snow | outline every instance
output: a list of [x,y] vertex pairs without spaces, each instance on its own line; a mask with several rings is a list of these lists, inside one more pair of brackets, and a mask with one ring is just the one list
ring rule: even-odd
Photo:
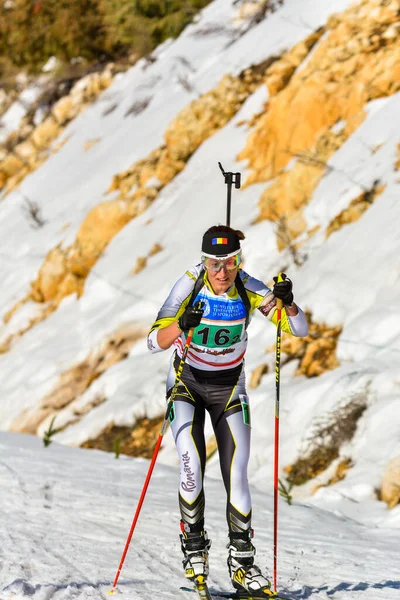
[[27,87],[20,93],[17,99],[0,118],[0,143],[4,142],[4,141],[10,133],[18,129],[24,116],[26,115],[30,107],[33,105],[40,95],[42,91],[42,86],[44,82],[40,84],[34,84]]
[[[37,600],[105,599],[112,587],[148,468],[148,461],[123,457],[116,461],[112,454],[68,448],[54,443],[47,447],[36,437],[0,433],[0,480],[3,491],[0,501],[3,524],[0,533],[2,560],[0,564],[0,600],[19,600],[29,596]],[[379,600],[390,600],[398,597],[400,582],[398,578],[398,520],[389,527],[367,528],[341,513],[335,506],[340,505],[331,491],[332,497],[325,502],[336,510],[329,512],[306,503],[280,504],[279,520],[278,587],[295,599],[326,598],[356,600],[371,596]],[[150,596],[168,599],[190,597],[178,588],[185,583],[182,573],[178,527],[179,517],[176,499],[177,470],[157,463],[119,580],[115,597],[119,599],[144,600]],[[220,523],[225,519],[222,481],[206,478],[206,515],[208,531],[213,543],[210,553],[210,588],[229,589],[226,561],[226,533]],[[273,498],[253,489],[255,540],[258,564],[271,573],[273,543],[272,512]],[[362,499],[368,491],[359,487],[358,496]]]
[[[284,265],[294,284],[295,300],[318,321],[343,327],[336,352],[341,366],[315,379],[295,376],[296,360],[281,367],[280,472],[300,455],[319,422],[358,395],[365,399],[366,407],[352,440],[341,448],[339,460],[349,455],[354,463],[344,480],[313,493],[316,484],[326,484],[337,463],[312,482],[293,490],[294,506],[280,502],[279,557],[278,583],[297,599],[313,597],[349,600],[372,596],[386,600],[398,597],[400,505],[391,511],[376,495],[386,463],[400,452],[398,399],[400,352],[400,285],[399,172],[394,170],[400,133],[400,93],[368,104],[366,120],[329,161],[330,169],[318,186],[305,213],[308,228],[321,227],[302,247],[308,258],[302,267],[295,266],[288,252],[278,253],[273,223],[254,223],[264,183],[233,190],[232,223],[247,234],[243,246],[246,270],[268,283]],[[214,87],[225,73],[235,73],[290,48],[326,21],[329,14],[346,9],[351,1],[288,0],[274,13],[234,42],[237,3],[214,0],[177,40],[166,42],[154,52],[155,63],[142,60],[124,74],[120,74],[98,100],[64,130],[65,145],[0,202],[1,316],[26,295],[47,253],[58,244],[70,245],[89,210],[105,199],[112,177],[162,144],[165,127],[192,99]],[[30,596],[36,600],[104,597],[111,586],[149,462],[71,448],[97,435],[109,424],[130,425],[139,417],[162,415],[169,352],[149,356],[144,339],[139,341],[127,356],[94,381],[84,394],[57,414],[56,427],[75,421],[55,436],[56,443],[45,449],[40,438],[0,433],[3,526],[0,530],[1,565],[0,600]],[[247,179],[247,165],[236,158],[245,145],[250,130],[241,122],[260,112],[269,95],[262,85],[228,124],[200,146],[181,173],[161,193],[147,211],[126,225],[107,247],[87,278],[83,297],[66,297],[56,312],[21,337],[6,354],[0,354],[0,429],[9,431],[23,410],[35,410],[66,370],[85,358],[119,327],[134,323],[148,329],[175,280],[198,258],[201,235],[212,224],[226,221],[226,187],[217,163]],[[162,584],[164,598],[176,598],[183,581],[178,538],[177,463],[172,437],[167,433],[121,580],[121,597],[146,599]],[[271,574],[272,552],[272,496],[274,397],[274,354],[264,352],[274,344],[276,330],[258,314],[250,324],[246,367],[248,375],[263,361],[271,366],[258,389],[249,390],[253,423],[249,477],[252,487],[258,563]],[[217,455],[207,466],[207,526],[213,542],[211,557],[211,586],[227,589],[223,493]],[[360,219],[325,238],[328,223],[377,180],[386,187]],[[0,327],[0,342],[27,325],[42,307],[29,302]],[[23,210],[26,197],[38,203],[46,225],[33,230]],[[163,250],[150,258],[144,271],[131,275],[138,257],[147,256],[156,242]],[[77,420],[73,410],[83,408],[101,393],[107,400]],[[140,114],[126,115],[134,103],[150,101]],[[7,120],[9,131],[17,126],[17,105]],[[178,76],[186,76],[193,91],[182,88]],[[89,151],[84,150],[86,140],[100,139]],[[213,35],[198,34],[214,27]],[[213,433],[207,420],[206,435]]]
[[57,67],[58,67],[60,63],[59,62],[55,56],[51,56],[42,68],[42,72],[46,72],[44,73],[55,71]]

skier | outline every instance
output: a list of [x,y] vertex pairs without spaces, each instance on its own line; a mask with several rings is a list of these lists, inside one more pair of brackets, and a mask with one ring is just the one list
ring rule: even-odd
[[253,532],[251,526],[252,507],[247,475],[250,446],[250,410],[245,384],[244,357],[247,345],[247,325],[251,314],[257,309],[270,320],[276,324],[276,298],[283,300],[282,319],[282,330],[296,336],[306,336],[308,327],[304,313],[293,301],[292,282],[285,276],[270,289],[260,281],[247,274],[240,266],[242,259],[240,241],[244,239],[243,232],[219,224],[207,230],[202,239],[201,263],[188,270],[175,284],[160,310],[148,336],[148,347],[151,352],[164,351],[175,345],[167,380],[167,399],[174,385],[176,374],[189,329],[194,328],[192,342],[188,352],[170,417],[171,427],[180,461],[179,505],[181,516],[181,544],[185,576],[192,581],[206,580],[208,573],[208,553],[211,543],[204,528],[204,499],[203,481],[206,459],[204,429],[205,409],[209,413],[217,441],[222,475],[227,495],[226,514],[229,532],[228,557],[229,573],[234,587],[241,592],[262,597],[268,595],[271,584],[254,562],[255,548],[252,542]]

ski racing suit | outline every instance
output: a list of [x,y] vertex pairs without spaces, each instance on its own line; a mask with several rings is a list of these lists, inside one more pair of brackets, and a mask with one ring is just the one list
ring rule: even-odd
[[[251,426],[249,401],[246,391],[244,360],[247,345],[246,318],[246,308],[234,284],[224,294],[216,295],[208,281],[206,271],[203,286],[192,303],[203,302],[204,313],[200,325],[195,329],[170,416],[170,422],[180,462],[179,506],[183,523],[186,531],[200,531],[204,525],[204,500],[203,481],[206,459],[206,446],[204,433],[205,409],[209,413],[216,438],[223,480],[227,495],[226,516],[230,532],[247,531],[251,526],[251,500],[247,475],[250,447]],[[148,336],[148,349],[154,353],[164,350],[157,343],[157,331],[178,320],[188,304],[196,281],[202,267],[198,265],[189,270],[177,281],[160,310]],[[239,273],[250,302],[250,317],[257,308],[269,319],[276,323],[276,301],[270,289],[263,283],[240,269]],[[306,336],[308,327],[303,311],[298,306],[298,315],[289,317],[283,307],[281,317],[282,330],[296,336]],[[174,341],[175,351],[172,357],[167,380],[167,398],[174,386],[177,370],[186,340],[186,335],[183,331],[181,336]]]

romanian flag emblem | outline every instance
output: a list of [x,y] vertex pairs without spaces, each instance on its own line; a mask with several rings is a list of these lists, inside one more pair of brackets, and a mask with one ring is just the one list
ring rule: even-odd
[[212,245],[227,245],[228,243],[228,239],[226,238],[213,238],[212,241]]

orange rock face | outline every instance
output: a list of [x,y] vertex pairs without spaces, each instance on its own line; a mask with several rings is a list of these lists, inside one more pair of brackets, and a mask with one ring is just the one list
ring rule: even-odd
[[262,81],[263,73],[263,67],[256,66],[246,70],[238,76],[224,75],[217,87],[191,102],[188,106],[181,110],[168,126],[164,135],[165,145],[155,150],[145,159],[138,161],[125,171],[114,176],[112,183],[108,191],[120,190],[121,197],[132,197],[132,189],[136,189],[136,194],[146,190],[149,180],[154,178],[157,184],[154,189],[157,195],[159,190],[176,176],[185,166],[189,158],[202,143],[225,125],[236,113],[248,97]]
[[31,299],[38,302],[51,302],[54,310],[63,298],[73,293],[82,294],[85,280],[92,267],[97,260],[108,243],[132,217],[132,205],[125,201],[109,201],[98,205],[90,211],[79,229],[75,242],[70,247],[63,249],[59,245],[48,253],[36,279],[31,285],[32,289]]
[[326,237],[328,237],[335,231],[339,230],[344,225],[357,221],[383,191],[386,187],[383,185],[379,186],[375,185],[371,190],[364,192],[356,198],[350,202],[349,206],[335,217],[328,226],[326,232]]
[[304,375],[307,377],[314,377],[319,375],[326,371],[334,369],[340,365],[336,355],[337,340],[341,332],[341,327],[328,327],[322,323],[314,323],[309,312],[307,318],[309,325],[309,332],[307,336],[301,338],[285,336],[282,342],[282,352],[289,356],[286,360],[299,359],[299,365],[295,375]]
[[[400,89],[400,37],[398,17],[398,2],[385,2],[381,0],[366,0],[333,17],[328,21],[326,35],[321,40],[305,65],[292,75],[288,84],[277,93],[276,74],[281,73],[282,83],[290,72],[287,56],[273,65],[275,76],[267,77],[266,82],[271,96],[268,109],[258,122],[239,158],[247,160],[252,171],[246,184],[277,179],[267,188],[260,201],[260,219],[278,220],[283,214],[287,215],[305,205],[310,200],[313,190],[326,170],[326,161],[361,123],[364,118],[364,106],[371,100],[393,94]],[[339,122],[343,122],[343,128],[338,135],[330,129]],[[293,158],[297,159],[293,166],[286,168]],[[299,228],[293,226],[293,235],[298,234]]]
[[400,503],[400,456],[397,456],[390,461],[386,467],[382,478],[381,499],[388,504],[389,508],[393,508]]

